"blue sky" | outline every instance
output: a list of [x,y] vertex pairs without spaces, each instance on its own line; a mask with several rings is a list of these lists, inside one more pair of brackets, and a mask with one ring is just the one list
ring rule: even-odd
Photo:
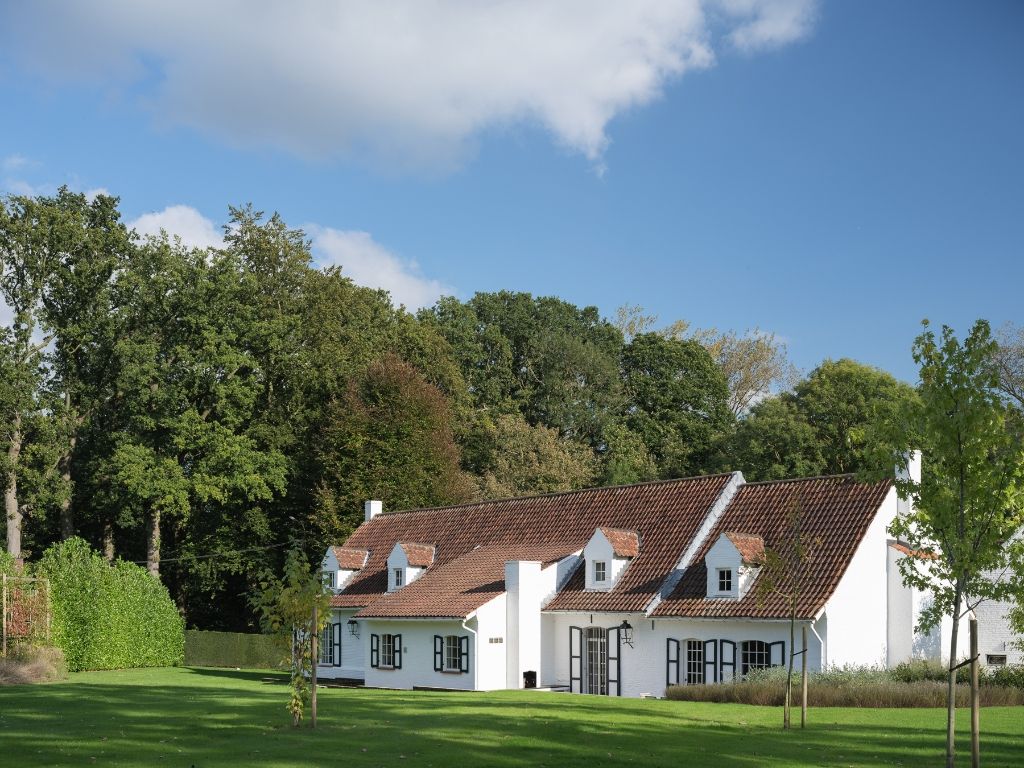
[[386,20],[360,2],[336,13],[310,2],[301,12],[261,13],[182,1],[172,17],[157,5],[98,0],[89,16],[0,5],[0,188],[15,192],[47,192],[59,184],[120,195],[125,216],[144,230],[163,225],[198,243],[213,237],[230,204],[252,203],[310,231],[320,260],[340,264],[359,281],[389,287],[409,304],[428,302],[437,294],[514,289],[597,305],[609,317],[620,304],[640,304],[666,322],[683,317],[697,326],[768,329],[787,341],[793,361],[805,371],[827,357],[851,357],[914,379],[909,347],[923,317],[964,330],[978,316],[1000,324],[1024,322],[1024,4],[1012,0],[972,2],[811,2],[807,0],[718,0],[615,4],[567,2],[556,13],[535,2],[478,4],[472,13],[448,0],[425,6],[395,0]]

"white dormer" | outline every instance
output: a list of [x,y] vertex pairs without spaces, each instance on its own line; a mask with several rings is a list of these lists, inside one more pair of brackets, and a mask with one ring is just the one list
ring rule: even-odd
[[328,548],[322,563],[321,571],[326,586],[336,592],[342,591],[356,574],[365,566],[369,556],[368,550],[355,548],[332,546]]
[[631,560],[639,554],[639,536],[635,531],[598,527],[583,550],[585,573],[585,590],[606,591],[613,587]]
[[764,543],[761,536],[735,532],[723,532],[705,556],[705,564],[707,572],[707,598],[738,599],[744,596],[755,579],[764,560]]
[[396,542],[388,558],[388,591],[393,592],[419,578],[423,573],[433,562],[435,549],[433,545],[410,542]]

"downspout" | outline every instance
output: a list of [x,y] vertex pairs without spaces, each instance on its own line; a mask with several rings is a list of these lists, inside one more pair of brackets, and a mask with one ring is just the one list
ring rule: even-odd
[[473,636],[473,640],[474,656],[472,660],[473,691],[478,690],[478,670],[479,658],[478,637],[477,632],[469,627],[466,623],[472,617],[466,617],[461,624],[462,628]]

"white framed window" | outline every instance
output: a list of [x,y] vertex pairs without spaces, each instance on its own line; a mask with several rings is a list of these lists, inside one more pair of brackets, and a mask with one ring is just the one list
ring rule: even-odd
[[460,638],[456,635],[447,635],[444,640],[444,665],[443,670],[446,672],[456,672],[460,671]]
[[744,678],[750,672],[767,668],[771,666],[768,644],[762,641],[756,640],[743,641],[741,648],[741,674]]
[[604,561],[594,561],[593,566],[593,578],[595,583],[604,583],[607,578],[607,563]]
[[404,583],[404,572],[402,568],[393,569],[394,577],[394,584],[396,589],[402,587]]
[[395,659],[395,642],[396,636],[391,634],[382,634],[380,637],[380,651],[379,666],[383,668],[393,668]]
[[732,569],[726,568],[718,569],[718,591],[723,593],[727,592],[732,593],[733,577]]
[[1003,667],[1007,665],[1007,655],[1000,655],[988,654],[986,657],[986,663],[988,666],[999,667]]
[[700,684],[704,683],[704,645],[703,641],[695,640],[686,640],[686,684]]

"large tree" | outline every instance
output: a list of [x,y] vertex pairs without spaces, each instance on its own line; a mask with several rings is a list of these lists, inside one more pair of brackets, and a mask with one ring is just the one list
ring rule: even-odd
[[733,417],[728,405],[728,387],[724,376],[706,349],[698,341],[667,338],[655,333],[644,333],[634,337],[624,350],[622,358],[623,379],[630,406],[625,422],[644,442],[656,463],[660,476],[667,478],[698,474],[711,468],[713,454],[733,425]]
[[952,621],[949,657],[946,765],[953,766],[954,756],[956,666],[959,655],[959,622],[984,600],[1006,598],[1017,587],[1012,579],[998,578],[1012,569],[1015,548],[1008,545],[1024,525],[1024,453],[1006,428],[1007,410],[1000,393],[997,367],[993,363],[997,351],[987,323],[979,320],[961,344],[951,328],[944,326],[937,337],[926,321],[924,331],[915,341],[913,353],[920,370],[919,398],[906,401],[888,420],[890,459],[905,463],[911,449],[923,451],[924,469],[919,483],[905,473],[896,481],[899,494],[912,500],[909,510],[894,521],[890,531],[925,556],[903,559],[900,569],[905,583],[932,594],[933,604],[920,615],[921,630],[936,626],[945,616]]

